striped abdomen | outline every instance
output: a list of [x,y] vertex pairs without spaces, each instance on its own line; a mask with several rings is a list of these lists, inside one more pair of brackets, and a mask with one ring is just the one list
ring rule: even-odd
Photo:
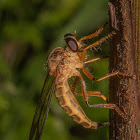
[[65,112],[70,116],[72,117],[74,121],[86,128],[97,129],[98,123],[92,121],[88,118],[83,110],[74,96],[70,89],[67,81],[66,81],[62,83],[57,84],[59,83],[56,84],[55,94],[61,107],[64,108]]

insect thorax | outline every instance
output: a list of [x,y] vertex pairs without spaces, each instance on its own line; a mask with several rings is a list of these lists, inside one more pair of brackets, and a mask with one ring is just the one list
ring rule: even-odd
[[50,54],[48,58],[48,64],[49,74],[52,75],[60,75],[65,77],[66,79],[72,76],[74,76],[74,73],[78,70],[76,69],[81,69],[83,67],[83,63],[80,59],[77,53],[78,52],[73,52],[68,48],[65,49],[61,48],[57,48],[53,50]]

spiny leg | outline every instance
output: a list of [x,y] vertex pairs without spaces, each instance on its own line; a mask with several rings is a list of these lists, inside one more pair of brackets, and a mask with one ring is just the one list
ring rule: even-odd
[[101,43],[107,39],[111,37],[115,34],[114,30],[113,32],[104,37],[99,40],[88,46],[83,50],[86,50],[92,48],[99,45]]
[[89,79],[94,81],[95,80],[96,80],[94,76],[88,71],[88,68],[87,70],[84,66],[82,69],[83,72]]
[[[91,80],[96,80],[92,74],[84,67],[83,66],[82,70],[85,75]],[[74,93],[79,80],[79,77],[76,77],[76,78],[72,86],[71,92],[72,91]]]
[[[82,68],[83,73],[89,78],[89,79],[94,80],[95,79],[91,74],[86,68]],[[75,90],[79,80],[79,77],[76,77],[76,78],[72,86],[71,92],[72,90],[73,94]],[[84,61],[85,64],[93,62],[99,60],[103,58],[108,58],[106,57],[99,57],[92,59],[85,62]],[[86,73],[87,73],[87,74],[86,75]],[[87,75],[88,75],[89,76],[87,76]]]
[[100,104],[90,105],[88,101],[88,95],[86,90],[86,86],[83,78],[81,74],[79,72],[77,76],[79,76],[79,77],[81,81],[82,92],[83,94],[84,100],[89,107],[93,107],[93,108],[97,107],[98,108],[102,108],[115,109],[115,111],[125,119],[127,118],[124,116],[124,112],[123,114],[118,107],[114,104]]
[[[79,80],[79,76],[78,78],[77,76],[73,84],[71,89],[72,93],[74,93],[77,95],[81,95],[81,93],[75,93],[75,91],[77,85]],[[88,96],[91,96],[95,96],[96,94],[102,94],[98,92],[95,92],[95,95],[94,94],[94,92],[93,95],[92,94],[90,91],[88,94]],[[90,74],[86,75],[88,78],[92,80],[95,78],[89,73]],[[90,72],[86,69],[84,68],[84,70],[87,70],[87,72]],[[93,77],[90,77],[91,75]],[[82,70],[83,70],[83,69],[82,69]],[[88,76],[89,76],[89,77],[88,77]]]
[[72,90],[71,88],[72,93],[74,93],[79,80],[79,76],[78,78],[77,76],[72,86]]
[[[89,91],[87,92],[88,96],[93,96],[100,97],[104,100],[107,101],[107,98],[102,94],[100,93],[102,92],[96,91]],[[83,96],[83,93],[76,93],[78,92],[74,93],[79,96]]]
[[102,38],[98,41],[97,41],[90,45],[85,48],[84,49],[82,52],[81,57],[80,55],[80,60],[83,61],[85,60],[86,52],[87,49],[90,49],[95,47],[96,46],[97,46],[104,41],[109,38],[114,34],[115,34],[114,30],[113,32]]
[[119,75],[124,77],[133,78],[133,76],[127,75],[119,72],[115,72],[108,74],[107,75],[102,77],[98,79],[95,78],[88,70],[88,68],[87,70],[84,66],[82,69],[83,72],[90,80],[95,81],[100,81],[113,76]]
[[97,61],[98,60],[105,58],[108,58],[108,56],[102,56],[104,57],[99,57],[88,60],[84,62],[85,64]]
[[[89,72],[87,68],[83,67],[82,70],[85,75],[91,80],[96,80],[96,78]],[[94,62],[103,58],[107,58],[108,57],[104,57],[100,58],[102,57],[98,57],[93,59],[92,59],[85,62],[84,61],[85,64],[89,63]]]
[[126,119],[126,118],[123,112],[114,104],[100,104],[90,105],[89,102],[86,102],[86,103],[89,107],[98,108],[104,108],[113,109],[121,116],[125,119]]
[[[89,72],[87,68],[83,67],[82,70],[83,72],[89,79],[94,81],[95,80],[97,79]],[[105,58],[107,57],[102,57],[102,58],[98,57],[93,59],[92,59],[85,62],[84,61],[85,64],[93,62],[99,60],[103,58]]]
[[113,76],[119,75],[125,77],[132,78],[132,76],[128,75],[118,72],[112,72],[114,73],[107,74],[107,75],[95,80],[96,81],[100,81]]
[[99,29],[94,33],[87,36],[85,36],[78,40],[80,42],[84,40],[86,40],[97,36],[101,33],[108,22],[106,22],[103,27],[102,27]]
[[[107,100],[107,98],[99,92],[98,91],[94,92],[90,92],[92,91],[88,92],[87,91],[88,96],[95,96],[103,98],[105,100]],[[72,87],[72,90],[71,91],[77,95],[82,95],[83,97],[83,93],[75,93],[75,90],[79,80],[79,76],[78,78],[77,76]],[[96,80],[86,68],[82,68],[83,72],[88,78],[92,80]]]

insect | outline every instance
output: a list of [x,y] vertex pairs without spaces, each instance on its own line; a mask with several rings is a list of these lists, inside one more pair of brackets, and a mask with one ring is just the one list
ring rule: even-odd
[[[84,40],[86,40],[94,37],[99,35],[102,31],[104,27],[104,26],[92,34],[87,36],[85,36],[77,41],[76,36],[77,35],[67,34],[63,37],[66,42],[66,47],[64,48],[58,47],[53,50],[49,55],[46,63],[48,70],[48,74],[45,80],[40,99],[37,107],[35,113],[31,129],[30,134],[29,140],[31,140],[35,137],[35,140],[39,140],[41,137],[47,116],[49,111],[52,94],[55,90],[55,95],[60,105],[70,117],[72,117],[74,121],[86,128],[96,129],[103,124],[99,123],[93,121],[88,118],[76,99],[74,95],[76,86],[79,80],[81,81],[82,93],[75,93],[78,95],[82,95],[87,106],[91,107],[115,109],[118,113],[120,115],[124,118],[125,118],[125,116],[115,104],[107,103],[109,104],[99,104],[91,105],[88,100],[88,96],[95,96],[100,97],[104,100],[107,100],[105,96],[98,91],[94,92],[90,91],[87,91],[86,88],[85,82],[79,70],[82,69],[83,73],[91,80],[96,81],[100,81],[112,76],[118,75],[122,76],[126,76],[129,77],[129,76],[119,72],[114,72],[107,75],[101,78],[97,79],[91,74],[85,66],[88,63],[94,62],[102,58],[97,57],[99,58],[94,58],[90,60],[86,60],[86,53],[88,49],[94,48],[105,40],[111,37],[114,33],[114,32],[111,33],[90,45],[86,47],[85,48]],[[68,83],[68,79],[73,76],[77,77],[76,78],[71,91]]]

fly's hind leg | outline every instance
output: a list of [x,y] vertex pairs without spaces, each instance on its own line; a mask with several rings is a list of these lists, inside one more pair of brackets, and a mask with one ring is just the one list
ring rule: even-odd
[[72,93],[74,93],[79,80],[79,76],[78,78],[77,76],[72,86],[72,90],[71,88]]
[[[100,93],[102,92],[97,91],[91,92],[93,91],[88,91],[87,94],[89,96],[95,96],[100,97],[104,100],[107,101],[107,98],[102,94]],[[71,91],[75,94],[79,96],[83,96],[83,93],[79,93],[75,92],[76,87],[79,80],[79,76],[78,78],[77,76],[72,87]]]
[[[102,92],[96,91],[88,91],[87,94],[89,96],[93,96],[100,97],[104,100],[107,101],[107,98],[102,94],[100,93]],[[79,96],[83,96],[83,93],[76,93],[78,92],[74,93]]]
[[112,104],[100,104],[90,105],[89,102],[86,102],[86,103],[89,107],[98,108],[104,108],[113,109],[121,116],[125,119],[126,119],[126,117],[122,111],[116,106],[118,105]]
[[[126,119],[126,118],[123,112],[114,104],[100,104],[90,105],[89,101],[88,100],[88,92],[86,91],[86,87],[85,82],[81,74],[79,73],[81,72],[77,73],[77,77],[78,75],[81,81],[82,92],[84,99],[84,100],[89,107],[98,108],[104,108],[113,109],[121,116],[125,119]],[[103,79],[105,79],[104,77]]]

